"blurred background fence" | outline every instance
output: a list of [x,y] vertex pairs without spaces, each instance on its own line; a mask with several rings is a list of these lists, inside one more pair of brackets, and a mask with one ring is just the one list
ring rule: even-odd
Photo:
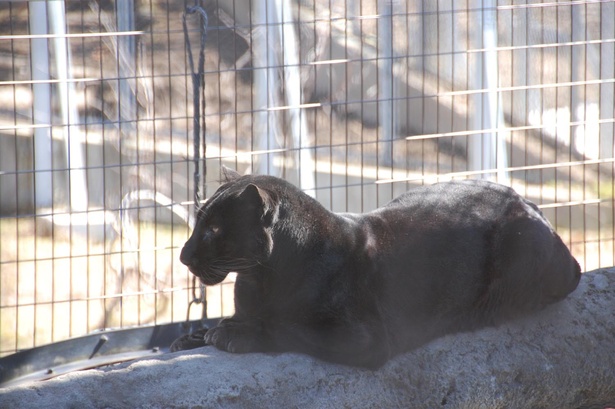
[[[201,2],[208,19],[199,13],[187,14],[188,50],[182,22],[184,11],[196,3],[180,0],[66,1],[1,1],[0,5],[0,355],[85,334],[99,328],[155,324],[201,318],[201,308],[187,308],[198,293],[186,268],[178,262],[179,251],[189,235],[196,187],[204,199],[219,186],[221,164],[245,172],[282,176],[296,184],[332,211],[364,212],[373,209],[413,186],[458,178],[487,178],[509,186],[538,203],[585,269],[614,265],[614,177],[615,1],[435,0],[214,0]],[[207,313],[211,318],[232,314],[232,277],[219,286],[207,289]],[[202,36],[206,34],[202,88],[195,88],[188,54],[192,53],[196,70]],[[201,138],[194,151],[195,125]],[[195,181],[195,163],[199,164],[200,181]]]

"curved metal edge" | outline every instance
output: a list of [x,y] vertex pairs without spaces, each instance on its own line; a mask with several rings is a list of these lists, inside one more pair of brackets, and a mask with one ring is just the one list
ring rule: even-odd
[[18,352],[0,359],[0,388],[19,385],[27,382],[45,380],[74,371],[92,368],[165,353],[173,341],[179,337],[205,327],[211,328],[217,325],[219,319],[208,319],[177,323],[112,330],[100,330],[88,335],[54,343]]

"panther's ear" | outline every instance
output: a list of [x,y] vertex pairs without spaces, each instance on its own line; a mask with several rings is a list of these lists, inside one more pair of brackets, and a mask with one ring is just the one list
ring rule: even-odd
[[252,209],[258,212],[264,223],[268,226],[272,224],[277,218],[277,206],[274,197],[267,191],[253,184],[248,184],[244,189],[239,196],[246,208]]
[[227,183],[231,182],[237,179],[241,176],[239,173],[234,170],[223,165],[222,166],[222,173],[224,177],[224,181]]

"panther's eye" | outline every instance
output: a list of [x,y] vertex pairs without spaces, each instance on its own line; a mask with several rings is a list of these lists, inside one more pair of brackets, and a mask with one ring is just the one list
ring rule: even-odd
[[203,235],[203,239],[208,239],[213,237],[217,235],[220,231],[220,227],[216,225],[211,225],[206,228],[204,233]]

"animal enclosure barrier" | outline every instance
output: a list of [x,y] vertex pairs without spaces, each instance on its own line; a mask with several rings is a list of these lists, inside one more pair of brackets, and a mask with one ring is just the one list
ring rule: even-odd
[[[179,261],[179,251],[188,237],[195,208],[195,186],[204,200],[220,185],[222,164],[242,172],[277,175],[291,181],[333,211],[363,212],[373,209],[414,186],[459,178],[486,178],[505,184],[539,205],[585,270],[614,265],[615,1],[377,0],[217,0],[197,2],[176,0],[71,1],[8,1],[0,5],[0,356],[111,327],[118,328],[200,319],[203,311],[190,302],[200,298],[187,269]],[[207,290],[207,316],[218,317],[232,314],[233,278]],[[202,87],[194,87],[189,55],[198,69],[199,46],[206,33]],[[189,48],[182,28],[185,11],[201,4],[208,18],[205,33],[202,13],[185,14]],[[195,127],[201,135],[195,146]]]

